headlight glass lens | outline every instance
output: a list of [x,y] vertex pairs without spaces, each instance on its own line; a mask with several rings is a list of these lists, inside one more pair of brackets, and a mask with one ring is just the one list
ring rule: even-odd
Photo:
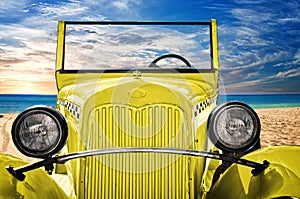
[[18,116],[14,122],[12,130],[12,136],[14,143],[19,150],[24,154],[31,157],[44,158],[48,157],[58,152],[62,148],[65,143],[67,136],[67,126],[64,117],[58,112],[56,110],[49,107],[34,107],[26,110]]
[[32,114],[27,116],[20,125],[19,136],[20,134],[20,140],[22,144],[26,147],[31,150],[42,151],[46,150],[51,146],[56,144],[59,140],[59,133],[58,133],[60,130],[58,125],[56,121],[54,120],[49,116],[45,114],[37,113],[39,114]]
[[222,112],[219,115],[219,122],[215,124],[221,142],[226,146],[236,148],[245,147],[249,141],[251,141],[255,135],[252,133],[255,127],[252,120],[251,116],[248,112],[243,109],[237,107],[237,108],[226,109]]
[[239,102],[228,102],[217,107],[211,114],[209,118],[208,125],[208,133],[209,137],[214,144],[219,148],[225,151],[230,152],[243,152],[249,150],[259,141],[260,129],[260,124],[259,119],[257,115],[254,110],[247,105],[243,103]]

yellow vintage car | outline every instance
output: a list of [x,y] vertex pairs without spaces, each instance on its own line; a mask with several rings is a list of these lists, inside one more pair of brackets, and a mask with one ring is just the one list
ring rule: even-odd
[[1,181],[0,198],[148,198],[228,198],[232,199],[281,198],[300,198],[300,146],[275,146],[260,149],[260,121],[254,110],[245,103],[234,101],[218,104],[218,78],[219,74],[217,28],[216,19],[211,21],[199,22],[150,21],[146,22],[116,21],[87,22],[79,21],[58,21],[58,32],[56,68],[56,78],[58,93],[56,107],[38,106],[30,107],[19,115],[14,122],[11,133],[14,143],[20,152],[30,157],[37,158],[36,162],[30,164],[11,156],[1,154]]

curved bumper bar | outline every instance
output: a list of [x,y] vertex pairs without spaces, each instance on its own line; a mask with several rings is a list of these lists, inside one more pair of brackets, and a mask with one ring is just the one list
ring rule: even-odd
[[11,165],[6,168],[9,173],[19,180],[24,181],[25,177],[24,173],[41,167],[45,167],[46,171],[50,174],[52,173],[54,163],[59,164],[63,164],[68,161],[74,159],[92,156],[128,153],[161,153],[181,155],[192,156],[222,160],[223,161],[242,165],[253,168],[251,172],[253,175],[257,175],[268,167],[269,163],[266,159],[263,163],[259,163],[236,157],[224,154],[215,153],[195,150],[182,149],[174,148],[142,148],[131,147],[127,148],[110,148],[95,150],[90,150],[79,152],[71,153],[66,155],[50,157],[44,160],[38,162],[15,168]]

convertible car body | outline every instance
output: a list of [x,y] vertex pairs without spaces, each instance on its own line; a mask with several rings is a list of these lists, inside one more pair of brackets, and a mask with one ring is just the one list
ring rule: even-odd
[[[218,78],[219,74],[217,28],[216,19],[206,22],[113,22],[109,21],[93,22],[59,21],[58,26],[56,77],[58,93],[56,107],[38,106],[30,107],[17,117],[12,127],[12,138],[17,148],[25,155],[42,159],[30,164],[7,155],[1,154],[1,198],[46,198],[214,198],[300,198],[300,146],[279,146],[260,149],[260,121],[254,110],[245,103],[235,101],[218,104]],[[58,183],[54,179],[59,176],[69,183]],[[71,184],[69,188],[63,187],[67,184]],[[43,166],[47,172],[40,170]]]

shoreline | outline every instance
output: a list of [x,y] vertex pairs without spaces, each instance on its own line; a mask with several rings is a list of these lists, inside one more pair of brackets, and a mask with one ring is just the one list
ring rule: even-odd
[[[300,145],[300,107],[290,107],[286,108],[259,108],[255,110],[258,115],[260,119],[261,127],[261,145],[263,149],[263,147],[280,145]],[[21,158],[32,163],[33,159],[25,156],[18,151],[14,145],[11,139],[11,128],[14,120],[18,114],[16,113],[8,113],[4,114],[0,114],[0,153],[4,153],[13,155]]]

